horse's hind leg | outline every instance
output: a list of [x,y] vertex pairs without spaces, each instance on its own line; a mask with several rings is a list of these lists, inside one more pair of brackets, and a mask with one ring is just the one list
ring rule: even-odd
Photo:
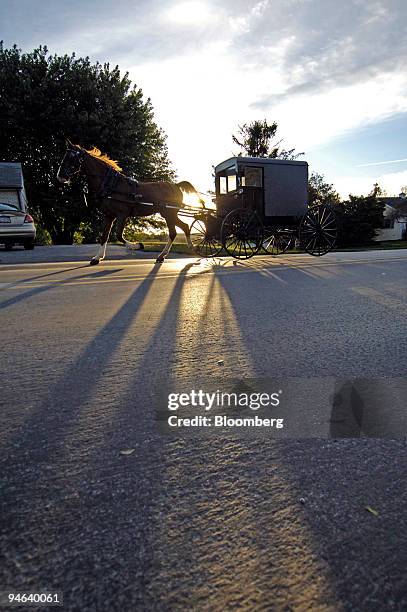
[[166,256],[169,252],[171,248],[172,244],[175,239],[177,233],[176,230],[175,226],[175,222],[166,218],[166,220],[169,232],[169,237],[167,243],[164,248],[163,250],[158,257],[157,256],[156,262],[160,263],[164,262]]
[[118,220],[116,231],[118,241],[125,245],[129,250],[144,250],[144,244],[140,242],[135,243],[128,241],[124,238],[123,233],[127,219],[127,217],[119,217]]
[[104,224],[100,240],[100,246],[98,252],[90,261],[90,265],[96,265],[105,258],[106,248],[111,229],[115,217],[109,217],[105,217]]
[[190,237],[190,228],[188,224],[182,221],[178,218],[177,218],[175,222],[176,226],[180,228],[185,234],[188,246],[192,249],[194,248]]

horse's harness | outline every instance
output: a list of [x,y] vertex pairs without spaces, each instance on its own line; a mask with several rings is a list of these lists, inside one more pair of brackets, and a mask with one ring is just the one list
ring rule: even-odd
[[[129,177],[122,175],[111,167],[108,167],[102,180],[101,185],[96,195],[101,199],[106,199],[111,197],[113,193],[126,196],[133,201],[142,197],[142,195],[136,193],[138,185],[138,181]],[[120,181],[120,179],[125,180],[129,186],[134,188],[133,192],[122,191],[117,188]]]

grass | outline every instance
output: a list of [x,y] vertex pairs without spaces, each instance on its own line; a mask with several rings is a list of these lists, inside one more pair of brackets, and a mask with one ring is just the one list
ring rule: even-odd
[[392,241],[381,241],[375,242],[370,245],[363,247],[343,247],[336,250],[340,251],[354,251],[377,250],[386,250],[403,249],[407,248],[407,241],[397,240]]
[[[152,241],[153,242],[147,241],[149,242],[143,241],[145,252],[161,252],[166,244],[166,242]],[[185,254],[192,254],[191,251],[186,243],[174,242],[170,252],[176,253]]]

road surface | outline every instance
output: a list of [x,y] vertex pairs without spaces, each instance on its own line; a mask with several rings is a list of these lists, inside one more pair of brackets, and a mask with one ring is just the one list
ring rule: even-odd
[[[62,591],[66,610],[317,610],[404,610],[407,606],[406,424],[403,410],[407,364],[406,339],[407,254],[404,250],[330,254],[318,260],[305,255],[254,258],[244,263],[221,258],[209,261],[175,255],[162,265],[156,265],[150,254],[129,256],[117,247],[98,267],[88,267],[88,247],[51,248],[0,253],[0,276],[2,357],[1,468],[1,589]],[[165,394],[204,387],[280,391],[284,428],[264,435],[241,430],[164,432],[158,421]]]

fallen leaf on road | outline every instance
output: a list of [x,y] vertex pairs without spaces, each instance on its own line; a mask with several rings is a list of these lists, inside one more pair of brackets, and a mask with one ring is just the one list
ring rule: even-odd
[[371,507],[370,506],[366,506],[365,509],[372,514],[377,517],[379,516],[379,512]]
[[135,449],[133,448],[134,449],[129,449],[121,450],[120,453],[122,455],[131,455],[134,451],[135,453]]

